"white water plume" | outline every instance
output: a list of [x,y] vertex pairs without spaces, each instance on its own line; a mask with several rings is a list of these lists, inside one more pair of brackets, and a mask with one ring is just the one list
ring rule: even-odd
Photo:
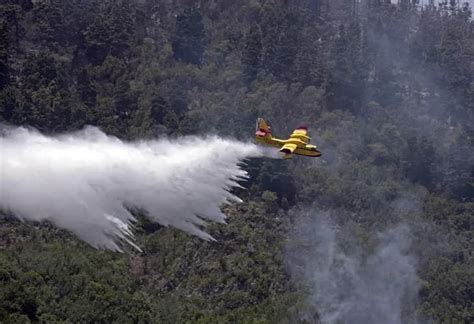
[[246,179],[247,174],[239,165],[244,158],[260,156],[260,151],[255,145],[216,137],[186,137],[174,140],[166,139],[148,141],[126,142],[105,134],[95,127],[88,127],[79,132],[52,137],[43,135],[34,130],[23,128],[0,128],[0,209],[24,220],[40,221],[47,220],[59,227],[69,230],[94,247],[121,251],[121,239],[134,246],[132,228],[135,217],[130,213],[129,208],[143,209],[149,219],[162,225],[174,227],[207,240],[214,239],[202,229],[206,220],[224,223],[225,216],[220,209],[221,205],[240,199],[229,192],[232,188],[239,187],[238,181]]

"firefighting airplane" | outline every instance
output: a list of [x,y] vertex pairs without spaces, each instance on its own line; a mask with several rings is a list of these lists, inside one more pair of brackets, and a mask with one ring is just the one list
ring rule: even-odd
[[312,157],[317,157],[321,156],[321,152],[313,145],[309,144],[310,139],[307,127],[301,126],[295,129],[288,139],[285,140],[272,137],[272,133],[271,128],[267,122],[262,118],[257,118],[256,135],[256,142],[259,143],[274,146],[280,148],[280,152],[285,153],[284,158],[291,158],[294,154]]

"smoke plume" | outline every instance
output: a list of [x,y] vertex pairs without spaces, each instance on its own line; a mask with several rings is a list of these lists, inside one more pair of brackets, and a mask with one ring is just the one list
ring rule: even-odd
[[[297,281],[303,282],[309,295],[309,302],[318,308],[319,321],[323,323],[377,323],[398,324],[407,322],[405,315],[411,313],[415,307],[418,289],[415,258],[407,252],[411,243],[408,225],[398,225],[379,234],[377,238],[378,243],[368,256],[358,244],[357,240],[331,221],[338,211],[317,211],[305,213],[299,216],[291,234],[295,239],[289,244],[288,253],[290,272]],[[307,313],[299,316],[309,317]]]
[[174,227],[207,240],[213,239],[202,228],[207,220],[224,224],[225,216],[220,209],[221,204],[240,200],[229,191],[239,186],[238,181],[246,179],[247,173],[239,167],[242,159],[261,155],[256,145],[215,137],[187,137],[175,140],[165,139],[149,141],[126,142],[105,134],[95,127],[89,127],[76,133],[50,137],[31,129],[1,127],[0,133],[0,209],[23,220],[40,221],[47,220],[62,228],[69,230],[94,247],[121,251],[121,241],[126,241],[134,246],[132,229],[135,218],[129,210],[134,209],[142,210],[149,219],[162,225]]

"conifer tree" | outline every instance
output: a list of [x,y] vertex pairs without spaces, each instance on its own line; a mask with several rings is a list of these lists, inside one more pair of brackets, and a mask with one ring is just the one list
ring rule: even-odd
[[262,44],[260,31],[258,25],[253,25],[250,29],[245,39],[245,43],[244,47],[242,51],[242,58],[241,58],[244,71],[248,78],[251,80],[255,79],[260,68],[261,68],[262,58]]
[[4,23],[0,25],[0,91],[5,88],[8,84],[10,80],[9,62],[9,47],[8,32],[7,25]]
[[176,31],[172,39],[172,46],[175,59],[188,63],[197,65],[201,64],[204,51],[204,25],[202,21],[202,17],[200,11],[197,9],[189,9],[178,15],[176,19]]

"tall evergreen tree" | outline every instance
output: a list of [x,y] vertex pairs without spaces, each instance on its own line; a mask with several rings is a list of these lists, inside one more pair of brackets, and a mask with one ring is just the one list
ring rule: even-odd
[[172,46],[175,59],[188,63],[199,65],[202,61],[202,57],[204,52],[204,26],[200,10],[192,8],[194,9],[189,9],[178,15],[176,19],[176,31],[172,38]]
[[355,113],[360,112],[365,94],[365,91],[367,74],[365,66],[365,56],[361,29],[358,23],[354,22],[348,28],[341,24],[338,35],[331,53],[331,59],[330,72],[328,84],[328,103],[331,108],[336,109],[347,109]]
[[248,33],[245,38],[245,43],[244,47],[242,51],[242,55],[241,60],[244,68],[244,72],[250,80],[254,80],[256,76],[261,67],[262,61],[262,45],[261,34],[258,25],[253,25],[250,29]]
[[85,40],[85,44],[87,51],[87,57],[90,62],[96,65],[101,64],[109,54],[118,57],[125,57],[130,49],[133,39],[133,13],[128,1],[115,1],[110,3],[108,2],[102,4],[93,21],[84,32]]
[[45,46],[51,49],[60,45],[64,47],[66,41],[65,26],[63,22],[63,17],[61,5],[61,1],[55,0],[46,2],[42,2],[35,6],[33,12],[33,20],[38,29],[37,34],[33,36]]
[[7,25],[4,23],[0,25],[0,91],[5,88],[8,84],[10,80],[9,57],[9,45],[8,32]]

